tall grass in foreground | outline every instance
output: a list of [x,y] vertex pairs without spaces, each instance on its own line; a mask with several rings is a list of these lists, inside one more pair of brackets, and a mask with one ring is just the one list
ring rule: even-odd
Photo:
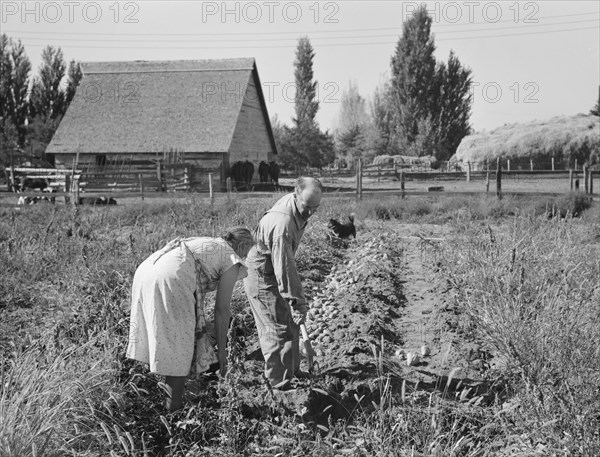
[[498,357],[502,375],[508,377],[515,396],[504,417],[510,417],[512,434],[505,445],[517,455],[528,455],[536,449],[545,451],[544,455],[600,455],[600,250],[594,229],[571,219],[546,221],[533,218],[514,218],[513,222],[494,229],[488,225],[461,224],[458,238],[448,247],[448,274],[458,293],[458,302],[471,321],[473,330]]
[[[600,234],[598,212],[583,214],[589,224],[518,217],[505,229],[489,228],[483,221],[497,221],[506,214],[524,214],[527,202],[505,199],[378,200],[377,205],[346,199],[325,203],[310,224],[298,259],[305,275],[316,283],[340,257],[321,235],[328,219],[356,211],[359,218],[377,217],[376,207],[399,210],[391,219],[434,222],[448,219],[459,225],[458,238],[451,242],[452,279],[461,291],[460,302],[473,320],[473,327],[507,362],[498,370],[516,396],[509,404],[485,406],[469,401],[446,402],[439,394],[395,384],[403,373],[383,364],[384,350],[374,353],[378,370],[371,381],[380,394],[376,405],[357,395],[357,406],[350,419],[313,429],[267,396],[269,412],[261,419],[246,416],[235,390],[245,377],[232,371],[222,386],[222,394],[211,391],[176,415],[168,415],[162,408],[163,396],[154,377],[148,376],[140,366],[124,359],[123,352],[127,340],[130,280],[138,263],[173,236],[217,235],[230,225],[255,226],[260,214],[276,200],[236,201],[213,206],[192,198],[185,202],[135,205],[110,208],[26,208],[21,213],[0,214],[0,263],[6,268],[0,278],[0,331],[3,354],[0,405],[0,456],[179,456],[230,455],[244,451],[247,455],[398,456],[598,455],[598,344],[598,253],[591,245]],[[4,343],[4,334],[14,337],[13,346]],[[17,316],[20,339],[12,330]],[[241,321],[241,331],[254,324]]]
[[53,351],[35,344],[26,351],[19,354],[4,367],[0,387],[0,454],[4,457],[48,457],[65,455],[65,450],[79,449],[79,455],[85,455],[86,448],[91,444],[89,439],[91,425],[89,419],[98,415],[93,405],[103,394],[111,383],[106,370],[98,367],[103,361],[89,361],[88,365],[81,358],[83,354],[89,354],[89,345],[73,346],[68,349]]

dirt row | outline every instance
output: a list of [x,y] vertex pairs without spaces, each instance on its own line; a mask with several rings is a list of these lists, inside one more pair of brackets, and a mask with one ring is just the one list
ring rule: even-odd
[[[340,259],[323,278],[305,281],[310,306],[306,324],[316,356],[312,377],[297,381],[294,391],[284,393],[270,392],[262,376],[263,363],[249,311],[239,317],[237,340],[244,342],[237,357],[244,374],[238,378],[236,389],[245,415],[260,418],[269,414],[267,397],[273,399],[308,423],[325,424],[337,419],[351,420],[356,411],[368,414],[380,401],[381,381],[389,379],[391,387],[399,392],[403,383],[410,388],[422,391],[424,396],[436,391],[450,399],[465,401],[478,397],[484,400],[494,394],[484,374],[489,365],[479,346],[472,341],[457,309],[452,291],[438,268],[438,258],[442,253],[448,229],[441,226],[401,225],[394,222],[378,222],[372,226],[364,225],[356,240],[335,245]],[[407,365],[406,353],[418,354],[418,361]],[[426,344],[431,352],[424,356],[420,350]],[[304,360],[301,368],[307,370]]]

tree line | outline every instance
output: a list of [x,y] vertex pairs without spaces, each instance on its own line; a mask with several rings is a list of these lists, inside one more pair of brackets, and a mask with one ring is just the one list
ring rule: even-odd
[[61,49],[48,46],[43,49],[41,57],[42,61],[36,75],[32,75],[31,63],[20,40],[14,40],[5,34],[0,34],[0,165],[4,166],[11,163],[14,155],[30,158],[43,158],[47,146],[74,96],[76,88],[82,77],[80,64],[72,59],[67,68]]
[[[294,62],[294,74],[296,82],[295,114],[289,127],[274,117],[271,121],[278,148],[278,162],[285,168],[325,167],[332,164],[351,165],[358,157],[370,161],[375,155],[393,155],[431,156],[446,161],[455,151],[462,138],[470,132],[469,119],[472,101],[471,89],[471,70],[463,66],[453,51],[446,62],[436,62],[434,55],[435,46],[431,30],[432,20],[424,6],[404,22],[402,34],[391,59],[391,77],[377,88],[368,103],[352,80],[340,99],[339,125],[333,132],[322,131],[316,119],[319,106],[313,63],[315,52],[307,36],[299,39]],[[0,160],[6,165],[15,151],[25,156],[42,157],[71,100],[82,76],[80,65],[74,60],[66,67],[61,49],[48,46],[42,51],[42,62],[35,76],[31,77],[31,63],[20,40],[15,41],[2,33],[0,40],[1,64],[0,79]]]
[[[341,95],[337,127],[332,131],[322,131],[316,119],[319,106],[317,83],[313,70],[314,50],[307,36],[300,38],[296,49],[294,71],[296,85],[295,114],[289,127],[274,116],[271,122],[278,149],[278,163],[286,169],[321,168],[331,165],[352,166],[359,157],[368,162],[380,155],[428,156],[439,162],[450,159],[463,138],[471,133],[470,117],[472,104],[472,70],[463,65],[455,53],[450,51],[447,61],[435,60],[435,40],[431,32],[432,19],[423,5],[403,23],[402,32],[390,61],[390,76],[380,83],[368,100],[360,94],[357,85],[351,80]],[[61,49],[48,46],[42,51],[42,62],[36,76],[31,77],[31,64],[20,41],[14,41],[2,33],[0,40],[0,165],[8,164],[11,152],[17,151],[35,157],[44,157],[44,152],[73,97],[82,75],[80,65],[73,59],[67,69]],[[598,103],[589,113],[598,115]]]
[[271,119],[279,152],[279,159],[286,168],[320,167],[336,162],[344,166],[352,165],[358,158],[368,161],[379,155],[431,156],[438,161],[448,160],[455,152],[462,138],[472,132],[469,121],[472,105],[471,70],[463,65],[452,50],[446,63],[434,58],[435,45],[431,30],[432,20],[424,5],[403,23],[402,34],[391,57],[391,76],[377,87],[369,102],[359,93],[357,85],[351,81],[341,97],[337,130],[332,133],[321,131],[315,119],[319,106],[316,97],[316,82],[313,78],[312,64],[315,54],[308,38],[300,38],[294,63],[296,84],[295,115],[290,126],[282,125],[277,118]]

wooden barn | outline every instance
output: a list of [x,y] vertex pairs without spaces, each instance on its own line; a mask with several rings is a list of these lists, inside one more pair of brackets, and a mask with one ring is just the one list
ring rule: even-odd
[[83,77],[73,100],[46,150],[47,157],[54,160],[56,168],[76,168],[83,171],[82,179],[93,181],[94,177],[110,174],[112,179],[144,173],[147,178],[154,176],[163,190],[165,177],[177,176],[188,181],[188,189],[200,187],[193,183],[204,184],[207,172],[213,172],[213,182],[223,187],[232,165],[238,162],[252,162],[256,171],[261,161],[272,162],[277,152],[256,64],[253,58],[234,59],[163,61],[106,62],[82,63]]

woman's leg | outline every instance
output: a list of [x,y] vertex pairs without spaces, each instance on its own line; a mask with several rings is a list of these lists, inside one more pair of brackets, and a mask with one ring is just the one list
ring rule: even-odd
[[166,384],[169,389],[169,395],[166,400],[166,407],[170,412],[174,412],[182,407],[183,399],[183,395],[185,387],[186,376],[166,376]]

